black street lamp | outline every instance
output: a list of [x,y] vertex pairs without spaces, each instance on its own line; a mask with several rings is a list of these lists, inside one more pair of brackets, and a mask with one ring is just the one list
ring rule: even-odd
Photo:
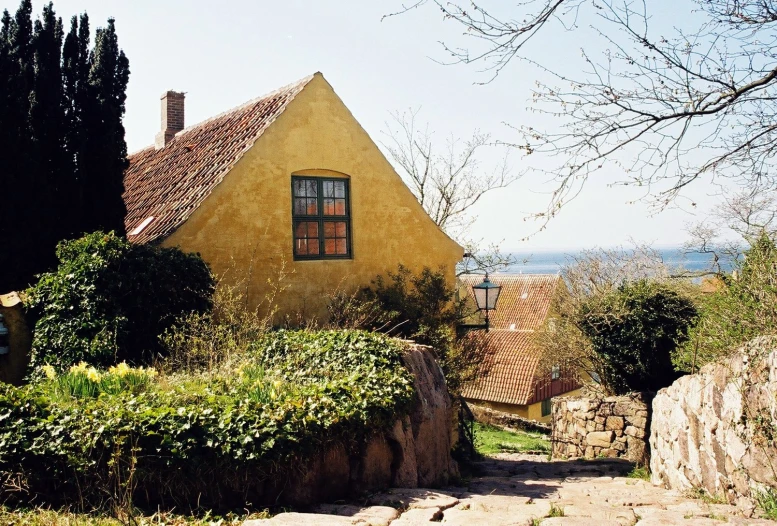
[[497,303],[502,287],[490,281],[486,272],[483,282],[472,286],[474,297],[479,311],[485,311],[485,324],[461,324],[458,328],[461,335],[470,330],[477,330],[484,329],[487,333],[489,330],[489,312],[496,309]]

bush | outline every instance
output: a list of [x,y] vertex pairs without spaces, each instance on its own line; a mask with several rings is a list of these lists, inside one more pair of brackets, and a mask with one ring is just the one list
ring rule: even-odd
[[707,363],[729,354],[757,336],[777,334],[777,245],[766,233],[762,233],[752,243],[744,258],[737,261],[735,274],[722,276],[717,290],[704,296],[701,300],[699,321],[691,331],[689,340],[675,356],[675,362],[678,367],[694,372]]
[[[62,376],[52,371],[38,381],[21,388],[0,385],[0,499],[106,509],[123,502],[154,509],[158,506],[186,511],[198,508],[225,509],[275,498],[282,490],[287,476],[314,452],[333,442],[357,446],[371,433],[392,425],[396,418],[408,414],[413,395],[412,380],[401,360],[403,346],[394,339],[358,331],[288,332],[267,333],[253,346],[241,368],[219,375],[160,375],[140,391],[131,386],[94,393],[79,392],[70,397],[52,396],[59,390]],[[117,369],[96,372],[101,378],[126,374]],[[148,376],[148,370],[133,371]]]
[[692,301],[668,286],[659,282],[642,279],[634,282],[623,284],[614,291],[601,295],[593,296],[583,304],[577,316],[576,323],[584,335],[589,339],[594,350],[602,362],[604,375],[601,379],[610,392],[622,394],[632,391],[655,391],[671,384],[677,377],[672,364],[671,357],[677,346],[685,342],[689,330],[697,315],[697,311]]
[[240,285],[231,285],[221,282],[216,286],[211,310],[204,312],[192,312],[184,315],[161,336],[161,343],[165,350],[166,358],[160,363],[169,371],[209,371],[216,372],[222,365],[241,360],[258,339],[271,328],[272,315],[260,316],[257,309],[253,311],[246,309],[247,302]]
[[400,264],[396,273],[389,272],[387,279],[382,276],[375,277],[372,288],[366,288],[353,295],[348,295],[338,291],[329,298],[330,324],[337,327],[355,327],[378,331],[408,339],[430,346],[437,352],[439,362],[447,381],[447,387],[452,394],[459,394],[463,385],[475,378],[485,350],[478,339],[455,340],[455,325],[463,320],[464,301],[457,298],[456,291],[447,281],[443,270],[433,271],[426,266],[417,276]]
[[28,291],[28,307],[35,322],[32,360],[34,365],[49,364],[63,370],[82,361],[97,366],[107,366],[123,361],[134,363],[148,362],[161,349],[158,338],[181,314],[189,312],[203,312],[210,309],[214,280],[207,266],[198,255],[184,253],[177,249],[131,244],[125,239],[114,235],[97,232],[77,240],[60,243],[57,248],[58,267],[56,271],[42,275],[38,283]]

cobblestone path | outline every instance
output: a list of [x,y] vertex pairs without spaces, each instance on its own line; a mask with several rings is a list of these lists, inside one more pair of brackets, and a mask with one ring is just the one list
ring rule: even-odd
[[671,491],[655,487],[643,480],[627,478],[632,465],[617,460],[567,461],[548,462],[544,457],[514,454],[504,454],[475,464],[477,475],[469,479],[465,487],[451,487],[439,490],[419,489],[396,489],[373,495],[360,505],[348,504],[323,505],[308,513],[282,513],[270,519],[246,521],[246,526],[274,525],[331,526],[409,526],[435,523],[453,526],[563,525],[584,526],[635,525],[639,526],[680,525],[775,525],[772,521],[745,517],[741,510],[729,505],[710,503]]

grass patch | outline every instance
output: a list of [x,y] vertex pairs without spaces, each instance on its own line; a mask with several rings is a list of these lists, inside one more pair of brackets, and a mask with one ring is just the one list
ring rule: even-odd
[[769,488],[763,491],[755,493],[755,499],[763,515],[763,517],[772,520],[777,520],[777,491],[771,488]]
[[0,524],[27,526],[121,526],[127,524],[133,524],[143,526],[148,525],[183,526],[209,526],[213,524],[218,524],[222,526],[237,526],[250,519],[262,519],[271,517],[267,510],[247,515],[229,514],[225,516],[213,516],[207,514],[201,517],[179,515],[172,513],[156,513],[152,515],[143,515],[126,517],[122,520],[99,514],[74,513],[66,509],[60,510],[44,508],[14,509],[4,506],[0,506]]
[[507,452],[525,453],[527,452],[550,453],[550,443],[545,435],[538,433],[531,433],[523,431],[509,431],[493,426],[476,422],[475,425],[475,443],[477,451],[483,455]]
[[563,507],[558,507],[551,503],[550,510],[547,516],[548,518],[557,517],[564,517],[565,513]]
[[632,471],[628,473],[627,477],[633,479],[638,479],[646,481],[650,481],[650,473],[649,469],[645,466],[635,466]]
[[707,504],[728,504],[728,502],[723,496],[719,495],[713,495],[708,492],[703,488],[694,488],[687,493],[688,498],[697,499]]

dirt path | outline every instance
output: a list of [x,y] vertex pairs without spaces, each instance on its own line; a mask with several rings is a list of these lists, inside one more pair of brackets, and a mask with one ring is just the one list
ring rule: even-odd
[[451,526],[536,525],[600,526],[621,525],[653,526],[664,525],[772,525],[777,523],[760,519],[749,519],[733,506],[709,503],[656,487],[645,481],[625,477],[631,469],[631,464],[612,460],[549,462],[543,457],[514,454],[503,454],[476,464],[477,476],[470,479],[465,487],[453,487],[440,490],[414,489],[396,489],[371,496],[363,506],[349,505],[324,505],[309,513],[282,513],[270,519],[245,522],[246,526],[275,525],[341,525],[406,526],[440,523]]

